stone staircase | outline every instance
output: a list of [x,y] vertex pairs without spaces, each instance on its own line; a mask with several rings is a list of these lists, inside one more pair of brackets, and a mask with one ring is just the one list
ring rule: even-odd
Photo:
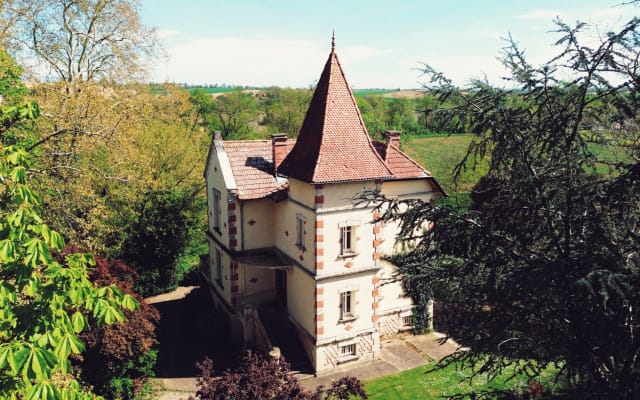
[[314,372],[311,364],[298,337],[295,327],[288,318],[286,311],[276,305],[270,304],[260,306],[259,313],[261,321],[272,345],[279,348],[282,356],[290,365],[291,373],[299,380],[303,380],[314,376]]

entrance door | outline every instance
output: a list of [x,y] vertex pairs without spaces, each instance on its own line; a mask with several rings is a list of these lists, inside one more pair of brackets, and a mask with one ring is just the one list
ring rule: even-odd
[[286,270],[276,270],[276,283],[275,281],[276,287],[276,300],[278,304],[286,308],[287,302],[287,284],[286,280],[287,272]]

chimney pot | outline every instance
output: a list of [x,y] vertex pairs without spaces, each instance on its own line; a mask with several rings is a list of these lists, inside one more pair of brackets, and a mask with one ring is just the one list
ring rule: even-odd
[[400,142],[400,137],[401,133],[402,132],[398,131],[387,130],[386,132],[385,130],[385,141],[387,145],[394,145],[394,146],[399,148]]
[[273,163],[274,173],[277,177],[277,172],[278,168],[286,156],[287,154],[286,148],[287,140],[288,139],[287,134],[281,133],[271,134],[272,144],[272,157]]

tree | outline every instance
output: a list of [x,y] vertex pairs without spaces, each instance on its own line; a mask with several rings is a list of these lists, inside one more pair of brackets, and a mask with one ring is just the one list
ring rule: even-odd
[[201,374],[197,381],[199,389],[196,394],[196,400],[219,400],[228,399],[243,400],[266,399],[301,400],[329,400],[368,399],[360,381],[354,377],[345,377],[333,382],[329,389],[325,391],[320,387],[314,392],[305,391],[300,385],[297,379],[291,375],[289,365],[283,358],[277,359],[267,359],[248,351],[243,358],[240,366],[235,371],[225,371],[221,377],[213,377],[213,363],[209,358],[197,364]]
[[296,89],[269,88],[266,92],[263,102],[265,114],[261,124],[268,126],[271,133],[286,133],[291,137],[297,137],[302,125],[312,94],[310,90]]
[[257,120],[257,102],[255,98],[252,94],[237,90],[232,92],[221,95],[214,99],[212,106],[212,114],[211,125],[212,131],[220,131],[224,139],[235,138],[241,138],[245,135],[249,134],[252,130],[250,123]]
[[139,5],[137,0],[13,0],[13,4],[5,7],[5,17],[16,15],[12,38],[24,59],[36,58],[48,69],[54,79],[71,84],[79,82],[98,81],[129,81],[140,76],[147,58],[154,57],[158,48],[157,36],[154,29],[149,29],[143,26],[138,11]]
[[[88,280],[88,267],[95,263],[91,254],[70,254],[61,262],[55,260],[50,252],[64,248],[63,237],[43,223],[38,213],[40,198],[28,185],[29,155],[18,146],[1,146],[0,151],[0,267],[0,397],[37,399],[92,398],[91,393],[83,388],[72,372],[69,359],[71,354],[80,354],[85,348],[78,336],[87,326],[87,315],[93,315],[99,324],[125,320],[121,307],[132,310],[137,307],[137,301],[114,286],[96,287]],[[0,116],[4,115],[6,107],[0,108]],[[30,118],[28,113],[22,118]]]
[[[116,285],[122,292],[134,296],[141,306],[134,311],[124,310],[126,320],[109,325],[100,325],[91,317],[89,323],[89,328],[80,335],[81,340],[87,345],[82,355],[76,357],[71,361],[80,367],[80,375],[84,382],[90,385],[96,393],[110,399],[132,399],[138,397],[148,383],[148,378],[154,375],[153,369],[158,352],[153,347],[157,344],[155,330],[160,317],[158,310],[146,302],[133,291],[134,282],[137,278],[137,273],[121,261],[107,261],[104,257],[96,256],[94,266],[89,277],[94,284],[101,286]],[[62,259],[66,255],[78,252],[78,248],[68,244],[64,251],[57,256]]]
[[[640,71],[640,19],[634,18],[618,32],[608,32],[598,46],[590,47],[581,41],[587,25],[580,23],[573,27],[557,21],[561,52],[542,67],[531,67],[513,39],[505,50],[503,61],[511,71],[513,90],[497,89],[481,81],[461,91],[435,70],[427,69],[433,81],[430,89],[439,96],[460,95],[463,103],[444,112],[468,121],[475,137],[464,160],[457,167],[458,174],[467,166],[488,158],[489,171],[473,190],[473,208],[465,209],[429,205],[414,201],[387,201],[385,218],[398,218],[406,240],[419,240],[414,250],[395,258],[406,289],[419,307],[432,296],[444,306],[440,318],[445,320],[449,335],[472,350],[448,359],[476,366],[481,371],[498,372],[508,365],[515,365],[515,372],[535,377],[549,364],[554,364],[575,395],[585,398],[610,398],[631,399],[640,397],[640,338],[638,334],[640,311],[640,151],[638,130],[593,129],[602,106],[614,107],[631,127],[638,118]],[[600,150],[603,146],[627,153],[615,161]],[[415,226],[424,226],[426,231],[416,231]]]

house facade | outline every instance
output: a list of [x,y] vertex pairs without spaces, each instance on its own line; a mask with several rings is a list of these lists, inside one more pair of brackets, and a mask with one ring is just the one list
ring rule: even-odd
[[294,326],[305,353],[316,372],[329,370],[343,363],[377,358],[380,350],[380,338],[412,327],[412,302],[393,279],[394,266],[381,258],[399,249],[396,224],[378,222],[374,205],[354,203],[354,197],[366,189],[399,198],[417,198],[431,203],[444,193],[434,178],[423,168],[401,151],[398,132],[386,132],[386,142],[371,141],[333,46],[322,72],[297,140],[274,134],[270,140],[224,141],[217,135],[211,143],[205,173],[207,187],[209,258],[204,273],[216,305],[227,312],[238,336],[243,338],[243,319],[247,309],[258,308],[267,304],[278,304]]

